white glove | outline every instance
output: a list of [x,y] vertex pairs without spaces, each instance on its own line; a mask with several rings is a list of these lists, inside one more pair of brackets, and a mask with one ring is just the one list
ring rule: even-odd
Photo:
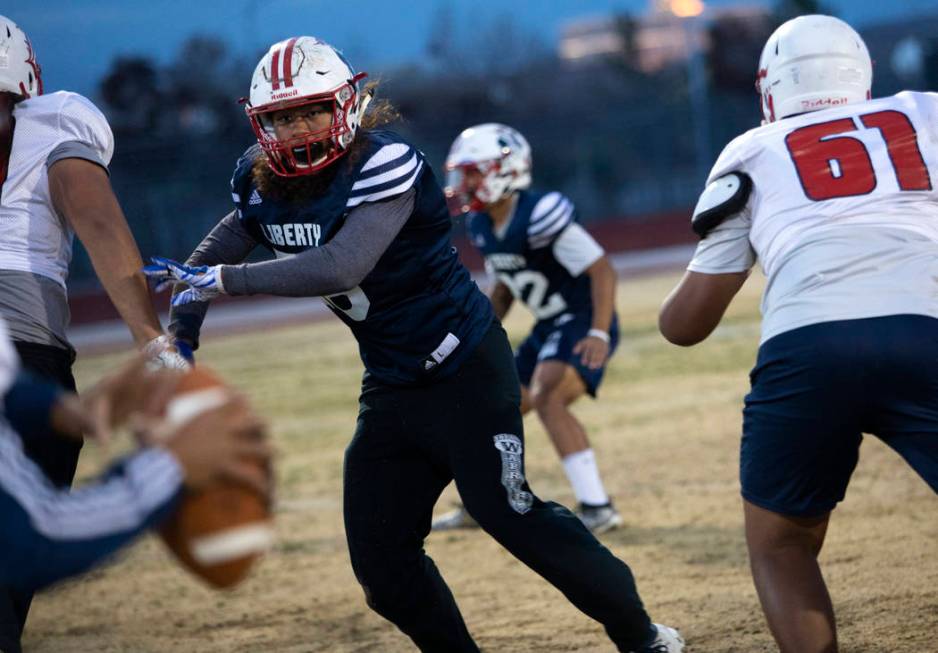
[[167,335],[162,335],[150,341],[143,347],[142,352],[148,362],[149,369],[156,369],[161,368],[187,370],[191,367],[190,363],[179,351]]
[[143,268],[144,274],[157,282],[155,289],[157,293],[177,283],[185,284],[190,287],[175,295],[172,300],[172,306],[178,306],[194,302],[208,301],[225,291],[222,283],[221,266],[190,266],[170,259],[159,257],[151,257],[151,264]]

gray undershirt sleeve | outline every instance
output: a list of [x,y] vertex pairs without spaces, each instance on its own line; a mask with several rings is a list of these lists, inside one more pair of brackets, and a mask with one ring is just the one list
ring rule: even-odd
[[72,158],[77,158],[87,160],[100,166],[109,174],[108,168],[99,154],[94,148],[87,144],[80,141],[67,141],[59,144],[50,152],[46,159],[46,168],[50,167],[56,162],[63,159]]
[[223,218],[209,233],[196,248],[185,263],[189,265],[206,265],[233,264],[242,262],[258,244],[239,219],[236,211],[232,211]]
[[[238,217],[236,211],[232,211],[219,222],[196,248],[186,263],[195,266],[239,263],[245,259],[256,246],[257,242],[248,232]],[[197,348],[200,330],[210,302],[194,302],[170,309],[170,320],[169,331],[176,338],[192,344],[193,348]],[[174,291],[174,295],[186,287],[179,283]]]
[[221,271],[225,293],[233,295],[265,294],[296,297],[311,296],[325,296],[346,291],[358,285],[375,266],[413,212],[416,192],[411,189],[397,197],[383,202],[361,204],[349,213],[344,224],[334,236],[323,247],[311,248],[293,256],[257,263],[223,266]]

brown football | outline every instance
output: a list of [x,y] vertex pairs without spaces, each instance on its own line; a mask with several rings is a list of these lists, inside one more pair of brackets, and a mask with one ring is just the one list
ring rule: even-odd
[[[167,546],[185,567],[212,586],[219,588],[231,588],[245,577],[254,563],[272,544],[274,531],[268,506],[258,494],[238,484],[222,481],[200,491],[186,491],[177,510],[161,527],[160,534]],[[166,417],[171,422],[182,423],[223,403],[225,385],[217,375],[201,366],[190,369],[182,379],[166,409]]]

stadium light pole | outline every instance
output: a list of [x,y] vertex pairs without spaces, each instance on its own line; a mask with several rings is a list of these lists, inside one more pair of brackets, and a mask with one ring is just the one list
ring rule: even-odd
[[687,66],[689,100],[696,158],[697,173],[701,183],[705,182],[711,164],[710,119],[707,78],[704,64],[701,37],[701,16],[706,8],[702,0],[670,0],[668,7],[671,13],[680,19],[688,49]]

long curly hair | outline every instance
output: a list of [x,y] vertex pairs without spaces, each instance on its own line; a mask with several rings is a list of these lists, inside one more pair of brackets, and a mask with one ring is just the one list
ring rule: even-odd
[[[345,154],[334,163],[313,174],[299,177],[282,177],[275,174],[269,165],[266,154],[260,151],[254,161],[251,170],[252,178],[260,193],[274,199],[300,203],[324,193],[332,182],[341,166],[354,167],[362,155],[364,144],[361,134],[363,130],[376,129],[400,119],[400,113],[389,100],[381,98],[371,100],[362,119],[355,138],[347,149]],[[374,96],[378,85],[378,81],[371,81],[364,86],[362,93]]]

